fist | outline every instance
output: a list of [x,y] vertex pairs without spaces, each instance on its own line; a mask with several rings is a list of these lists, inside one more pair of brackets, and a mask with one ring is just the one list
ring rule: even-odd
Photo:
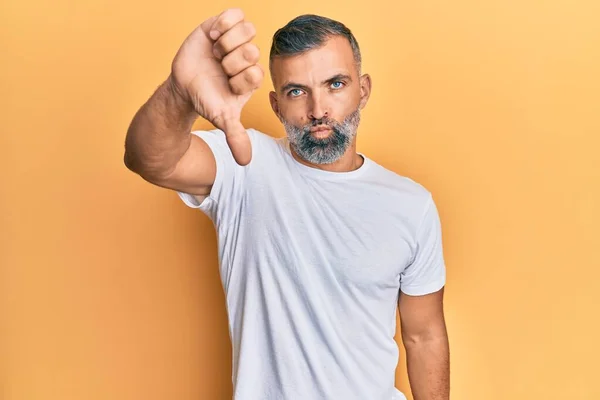
[[185,40],[173,60],[170,79],[177,94],[192,104],[197,113],[225,132],[228,144],[236,161],[241,165],[249,164],[251,157],[251,144],[245,129],[240,122],[241,110],[253,93],[262,83],[264,76],[264,71],[258,63],[260,55],[258,47],[251,42],[257,33],[253,24],[245,20],[244,13],[239,9],[228,9],[217,16],[211,17],[195,29]]

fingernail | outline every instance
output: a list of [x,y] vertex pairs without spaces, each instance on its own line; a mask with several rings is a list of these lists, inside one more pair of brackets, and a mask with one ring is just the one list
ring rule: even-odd
[[220,55],[219,51],[215,48],[213,48],[213,53],[217,59],[220,59],[221,58]]
[[217,40],[220,35],[219,31],[215,30],[209,32],[210,36],[213,40]]

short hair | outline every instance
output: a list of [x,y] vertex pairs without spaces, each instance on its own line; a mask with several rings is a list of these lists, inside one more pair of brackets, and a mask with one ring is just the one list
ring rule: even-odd
[[312,14],[306,14],[297,17],[290,21],[283,27],[277,30],[273,36],[272,44],[269,57],[269,67],[271,71],[273,59],[278,56],[290,56],[303,53],[321,47],[331,36],[344,36],[349,42],[353,52],[355,62],[360,75],[361,65],[361,55],[358,43],[351,30],[342,23],[329,18]]

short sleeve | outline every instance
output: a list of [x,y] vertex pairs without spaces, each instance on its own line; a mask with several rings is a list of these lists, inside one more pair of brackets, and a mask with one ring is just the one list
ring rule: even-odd
[[214,183],[208,196],[202,199],[190,194],[182,192],[177,192],[182,201],[189,207],[199,209],[205,213],[216,222],[226,218],[227,209],[231,209],[237,207],[243,195],[245,177],[249,166],[241,166],[236,162],[226,141],[225,135],[223,131],[217,129],[208,131],[193,131],[192,133],[205,141],[213,153],[216,163],[216,174]]
[[419,226],[416,231],[415,246],[415,253],[410,264],[404,270],[401,274],[400,281],[400,289],[403,293],[414,296],[427,294],[435,292],[439,290],[445,285],[446,277],[446,271],[443,253],[441,225],[437,208],[433,200],[430,196]]

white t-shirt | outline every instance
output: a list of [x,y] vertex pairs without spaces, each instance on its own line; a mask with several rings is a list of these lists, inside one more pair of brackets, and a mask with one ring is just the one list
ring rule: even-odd
[[248,129],[252,145],[252,162],[240,167],[233,158],[222,131],[194,131],[212,148],[217,164],[216,179],[209,196],[203,199],[177,192],[188,206],[198,208],[211,218],[217,231],[220,274],[225,293],[233,355],[234,400],[389,400],[406,398],[394,385],[399,350],[395,340],[395,314],[400,290],[410,295],[423,295],[442,289],[446,277],[438,213],[430,192],[412,180],[384,168],[362,154],[365,164],[352,172],[329,172],[303,165],[292,157],[287,138],[273,138],[256,130]]

